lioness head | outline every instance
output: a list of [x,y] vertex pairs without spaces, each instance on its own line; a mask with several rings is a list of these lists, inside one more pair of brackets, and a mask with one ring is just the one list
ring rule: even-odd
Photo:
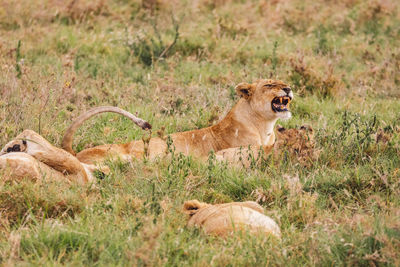
[[271,119],[278,118],[287,119],[291,117],[291,113],[289,109],[289,104],[293,98],[293,94],[291,88],[286,84],[281,81],[277,80],[263,79],[251,84],[245,83],[241,83],[237,85],[235,89],[238,95],[248,101],[252,109],[259,115],[269,120]]

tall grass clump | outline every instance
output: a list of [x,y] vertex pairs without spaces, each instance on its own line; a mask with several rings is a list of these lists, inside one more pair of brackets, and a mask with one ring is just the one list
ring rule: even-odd
[[[134,56],[138,58],[139,62],[146,66],[150,66],[156,62],[161,60],[171,55],[174,47],[179,39],[179,23],[171,15],[172,25],[172,30],[167,30],[161,34],[159,27],[156,16],[154,19],[150,19],[150,23],[152,27],[152,32],[150,33],[139,32],[136,36],[132,42],[128,42],[128,46]],[[163,38],[168,35],[169,32],[173,32],[173,39],[168,45]]]

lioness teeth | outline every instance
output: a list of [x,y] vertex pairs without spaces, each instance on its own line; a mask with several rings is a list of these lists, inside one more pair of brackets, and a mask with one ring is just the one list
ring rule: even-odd
[[283,104],[273,104],[275,108],[278,108],[283,109],[287,107],[287,105]]
[[288,111],[289,107],[289,103],[291,102],[291,98],[288,96],[278,96],[273,99],[272,103],[271,103],[273,108],[277,110],[274,111]]

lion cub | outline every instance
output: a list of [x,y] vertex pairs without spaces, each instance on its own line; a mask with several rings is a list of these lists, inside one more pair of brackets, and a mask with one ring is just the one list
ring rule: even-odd
[[269,146],[251,146],[239,148],[231,148],[219,151],[216,154],[216,159],[220,161],[226,161],[231,164],[247,167],[251,166],[251,161],[256,161],[257,162],[272,153],[274,159],[277,160],[283,159],[286,152],[293,160],[303,166],[309,167],[312,163],[318,159],[319,155],[319,150],[315,148],[314,132],[311,126],[303,125],[297,129],[295,128],[286,129],[278,124],[275,132],[276,136],[276,140],[274,144]]

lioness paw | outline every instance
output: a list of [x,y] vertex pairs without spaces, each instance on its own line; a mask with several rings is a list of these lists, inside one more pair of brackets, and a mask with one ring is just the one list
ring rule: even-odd
[[13,140],[4,146],[4,148],[0,151],[0,155],[1,155],[12,152],[25,152],[27,149],[27,141],[25,140]]

